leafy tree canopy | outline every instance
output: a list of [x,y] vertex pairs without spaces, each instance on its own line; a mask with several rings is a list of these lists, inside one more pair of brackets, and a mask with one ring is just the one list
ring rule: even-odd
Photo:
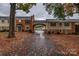
[[44,3],[45,7],[46,5],[46,9],[50,15],[51,13],[52,15],[52,11],[54,11],[54,14],[53,15],[59,19],[65,19],[65,17],[69,16],[73,16],[74,12],[74,7],[76,10],[78,14],[79,10],[79,4],[78,3],[72,4],[74,3]]
[[28,13],[30,8],[34,5],[36,5],[36,3],[17,3],[16,5],[16,9],[19,9],[25,11],[27,13]]

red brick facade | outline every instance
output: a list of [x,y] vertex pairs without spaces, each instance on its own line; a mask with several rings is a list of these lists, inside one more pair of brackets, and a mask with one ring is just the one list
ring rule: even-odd
[[[26,21],[29,21],[25,18],[22,18],[20,21],[17,17],[16,20],[16,31],[18,31],[18,29],[17,25],[21,25],[21,30],[22,32],[26,31],[26,25],[27,27]],[[31,32],[34,32],[33,23],[34,25],[34,16],[31,16],[29,22],[29,24],[28,24]]]
[[31,16],[30,26],[31,32],[34,32],[34,25],[33,27],[34,23],[34,16],[35,15]]

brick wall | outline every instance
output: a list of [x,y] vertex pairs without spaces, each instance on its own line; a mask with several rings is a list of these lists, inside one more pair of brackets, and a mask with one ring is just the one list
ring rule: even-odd
[[[24,18],[21,19],[23,20],[19,20],[17,17],[16,19],[16,31],[18,31],[17,26],[19,24],[23,25],[22,26],[22,31],[26,31],[26,25],[27,27],[26,21],[28,21]],[[28,24],[30,27],[30,31],[33,32],[34,32],[34,26],[33,28],[34,22],[34,15],[30,17],[29,24]]]
[[34,23],[34,16],[35,15],[31,16],[30,26],[31,32],[34,32],[34,25],[33,27]]
[[[25,31],[25,27],[26,25],[24,17],[22,20],[20,20],[16,19],[16,31],[19,31],[17,29],[17,25],[20,24],[22,25],[22,31]],[[21,21],[21,22],[20,23],[20,21]]]

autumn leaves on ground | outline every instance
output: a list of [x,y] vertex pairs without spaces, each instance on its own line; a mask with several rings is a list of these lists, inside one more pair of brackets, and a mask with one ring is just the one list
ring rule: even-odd
[[[0,36],[0,55],[8,55],[9,52],[11,55],[15,53],[17,48],[19,47],[16,45],[21,45],[21,44],[23,40],[23,38],[27,37],[26,38],[30,36],[31,36],[31,34],[25,33],[16,33],[16,38],[7,38],[7,33],[1,33]],[[27,35],[27,34],[28,34],[29,35]],[[25,35],[26,35],[26,36],[25,36]]]
[[[36,39],[28,39],[33,37],[31,36],[35,35],[33,33],[21,32],[17,32],[16,34],[16,38],[7,38],[7,34],[9,33],[0,33],[0,55],[18,55],[16,54],[21,55],[27,55],[27,50],[30,49],[32,44],[30,43],[34,42],[32,41]],[[67,55],[79,55],[79,35],[64,35],[60,34],[62,35],[58,35],[50,34],[52,35],[45,34],[45,37],[48,38],[49,42],[52,43],[53,43],[52,45],[53,47],[53,44],[55,45],[54,48],[55,46],[55,50],[58,54],[62,55],[60,54]],[[31,40],[29,42],[26,40]],[[25,43],[22,42],[26,41],[25,42]],[[48,53],[52,53],[50,52],[48,52]],[[53,53],[53,50],[52,52]]]
[[58,51],[58,53],[63,53],[65,55],[79,55],[79,35],[52,35],[48,36],[51,41],[55,43]]

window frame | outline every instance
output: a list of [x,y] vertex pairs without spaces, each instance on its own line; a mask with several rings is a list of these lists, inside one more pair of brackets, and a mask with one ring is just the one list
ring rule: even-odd
[[52,22],[51,21],[50,26],[56,26],[56,22]]
[[6,22],[4,21],[6,20],[1,20],[2,23]]
[[59,26],[62,26],[63,23],[61,22],[59,22]]
[[70,26],[70,23],[69,22],[65,22],[64,25],[65,26]]

